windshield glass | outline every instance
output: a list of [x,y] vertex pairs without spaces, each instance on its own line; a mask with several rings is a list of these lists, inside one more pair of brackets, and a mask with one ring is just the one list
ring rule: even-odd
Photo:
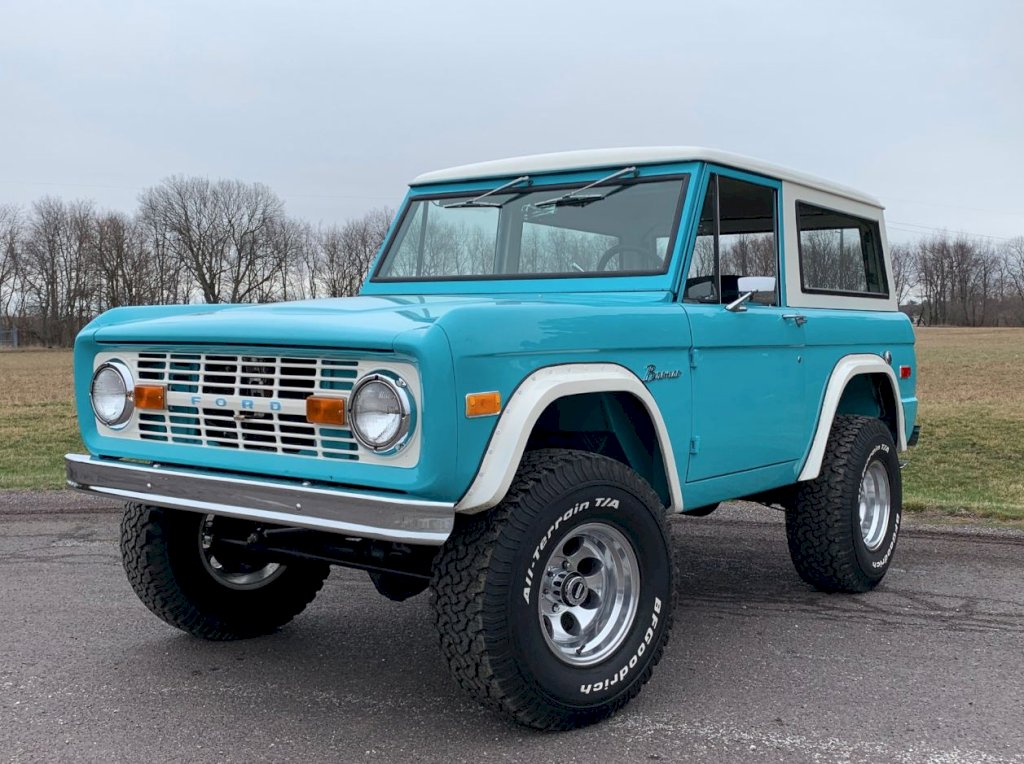
[[643,275],[665,273],[678,222],[687,176],[610,182],[574,196],[571,190],[584,188],[586,184],[529,188],[526,184],[482,197],[481,192],[414,200],[408,207],[373,280],[389,281]]

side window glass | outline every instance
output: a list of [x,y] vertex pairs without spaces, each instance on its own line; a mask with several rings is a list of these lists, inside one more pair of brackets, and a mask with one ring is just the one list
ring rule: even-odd
[[888,296],[888,288],[880,243],[878,223],[801,202],[797,206],[801,277],[804,291],[856,295]]
[[720,303],[717,265],[716,224],[717,176],[713,176],[709,184],[700,216],[696,241],[684,292],[684,298],[690,301],[716,303]]
[[739,278],[749,276],[773,277],[776,285],[775,292],[754,294],[750,302],[766,305],[779,305],[778,251],[776,232],[776,197],[774,189],[745,181],[714,175],[710,180],[701,215],[697,237],[684,292],[684,299],[692,302],[729,303],[740,296]]

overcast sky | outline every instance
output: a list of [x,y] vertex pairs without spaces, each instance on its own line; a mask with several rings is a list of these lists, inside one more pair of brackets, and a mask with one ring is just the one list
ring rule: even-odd
[[265,182],[282,196],[291,215],[330,224],[383,204],[398,205],[412,176],[440,167],[519,154],[604,146],[705,145],[751,155],[864,189],[886,203],[891,238],[942,227],[1002,238],[1024,233],[1024,3],[988,1],[790,2],[555,2],[254,2],[133,2],[110,0],[59,3],[4,0],[0,17],[0,201],[26,205],[43,194],[92,198],[100,207],[132,210],[139,190],[175,173]]

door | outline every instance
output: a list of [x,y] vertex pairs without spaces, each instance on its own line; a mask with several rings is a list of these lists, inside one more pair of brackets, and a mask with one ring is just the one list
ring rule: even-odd
[[[778,200],[779,184],[747,177],[740,178],[723,171],[710,176],[693,253],[683,295],[693,337],[690,359],[693,399],[693,427],[687,481],[695,481],[795,461],[803,455],[806,445],[803,358],[803,327],[781,303],[781,287]],[[773,278],[772,289],[755,293],[742,304],[725,307],[741,298],[740,279],[753,276]]]

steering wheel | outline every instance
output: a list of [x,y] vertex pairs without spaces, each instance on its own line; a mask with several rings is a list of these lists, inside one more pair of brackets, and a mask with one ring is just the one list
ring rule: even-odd
[[662,259],[650,251],[639,247],[622,244],[618,244],[611,247],[603,253],[596,267],[596,271],[604,271],[615,256],[625,253],[633,253],[638,254],[653,264],[653,269],[660,270],[663,264]]

